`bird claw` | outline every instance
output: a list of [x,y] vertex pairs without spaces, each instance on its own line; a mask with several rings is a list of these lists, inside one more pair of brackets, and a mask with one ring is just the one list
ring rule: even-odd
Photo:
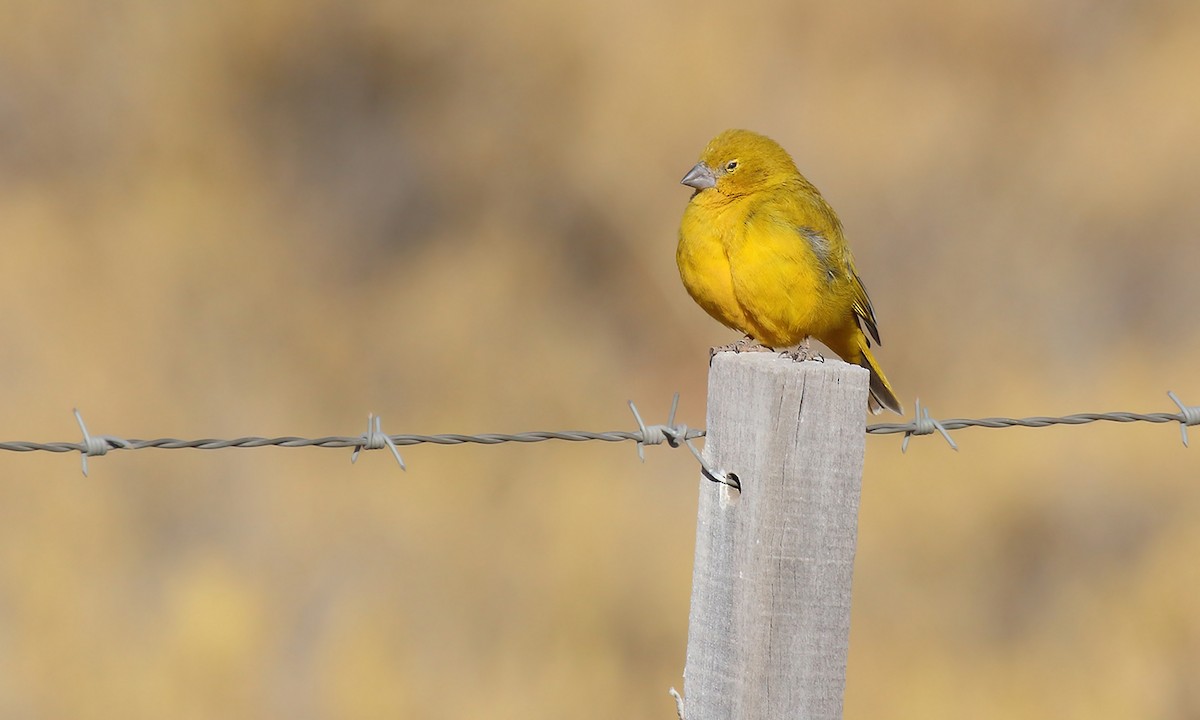
[[824,363],[825,359],[821,353],[812,351],[810,344],[810,340],[807,338],[794,349],[780,353],[780,356],[789,358],[795,362],[814,361]]
[[715,346],[710,348],[710,366],[715,355],[722,352],[732,352],[736,353],[749,352],[774,352],[775,350],[760,343],[749,335],[745,335],[744,337],[733,343],[721,346]]

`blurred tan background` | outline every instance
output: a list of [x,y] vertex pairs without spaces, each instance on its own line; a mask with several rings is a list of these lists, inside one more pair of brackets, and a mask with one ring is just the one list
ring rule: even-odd
[[[633,428],[626,398],[658,422],[679,389],[682,421],[703,425],[707,348],[734,338],[687,299],[674,268],[675,230],[689,191],[677,184],[710,137],[727,126],[747,126],[777,138],[841,213],[886,341],[878,356],[908,407],[917,395],[941,417],[1171,410],[1166,389],[1199,404],[1200,3],[1172,2],[675,2],[342,3],[329,1],[4,2],[0,8],[0,440],[77,440],[70,408],[80,406],[92,432],[128,437],[356,434],[374,410],[391,433]],[[84,480],[75,455],[0,453],[0,718],[674,718],[667,687],[682,684],[698,472],[686,452],[650,448],[642,466],[631,443],[533,446],[406,448],[407,474],[384,452],[305,450],[146,451],[95,458]],[[1171,424],[960,431],[956,454],[939,439],[868,438],[846,706],[846,718],[1200,718],[1200,449],[1185,450]]]

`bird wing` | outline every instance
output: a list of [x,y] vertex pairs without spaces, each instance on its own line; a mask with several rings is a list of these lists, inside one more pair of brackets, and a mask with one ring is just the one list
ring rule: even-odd
[[879,334],[873,307],[865,287],[855,270],[852,259],[847,254],[847,262],[853,293],[853,310],[861,328],[863,325],[877,344],[882,344]]
[[818,208],[824,212],[815,213],[809,219],[817,221],[810,224],[801,225],[794,228],[812,249],[818,260],[832,278],[836,275],[841,275],[849,280],[852,297],[852,308],[860,328],[864,327],[877,344],[882,345],[872,304],[865,288],[855,269],[853,258],[842,239],[842,229],[839,221],[828,206],[822,202]]

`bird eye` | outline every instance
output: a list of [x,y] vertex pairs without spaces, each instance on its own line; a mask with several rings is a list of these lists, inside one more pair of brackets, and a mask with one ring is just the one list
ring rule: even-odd
[[738,166],[738,160],[731,160],[726,164],[725,169],[726,172],[733,172]]

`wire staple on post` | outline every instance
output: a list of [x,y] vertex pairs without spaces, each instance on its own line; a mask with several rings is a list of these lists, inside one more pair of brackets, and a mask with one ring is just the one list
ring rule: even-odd
[[931,417],[927,407],[923,408],[918,397],[915,404],[915,418],[912,429],[905,431],[901,447],[902,453],[906,452],[910,437],[914,435],[918,436],[932,434],[935,430],[941,434],[953,450],[957,451],[958,447],[940,421]]
[[1183,403],[1173,391],[1168,391],[1168,397],[1180,408],[1180,427],[1183,445],[1189,447],[1189,440],[1187,430],[1188,426],[1194,426],[1200,424],[1200,406],[1188,406]]
[[395,443],[390,436],[383,433],[381,427],[381,417],[369,413],[368,420],[368,430],[360,437],[361,443],[356,445],[350,462],[355,463],[362,450],[375,450],[388,447],[402,470],[407,469]]
[[683,698],[677,690],[673,686],[669,690],[669,694],[673,697],[675,702],[678,720],[685,720],[684,715],[684,702]]

